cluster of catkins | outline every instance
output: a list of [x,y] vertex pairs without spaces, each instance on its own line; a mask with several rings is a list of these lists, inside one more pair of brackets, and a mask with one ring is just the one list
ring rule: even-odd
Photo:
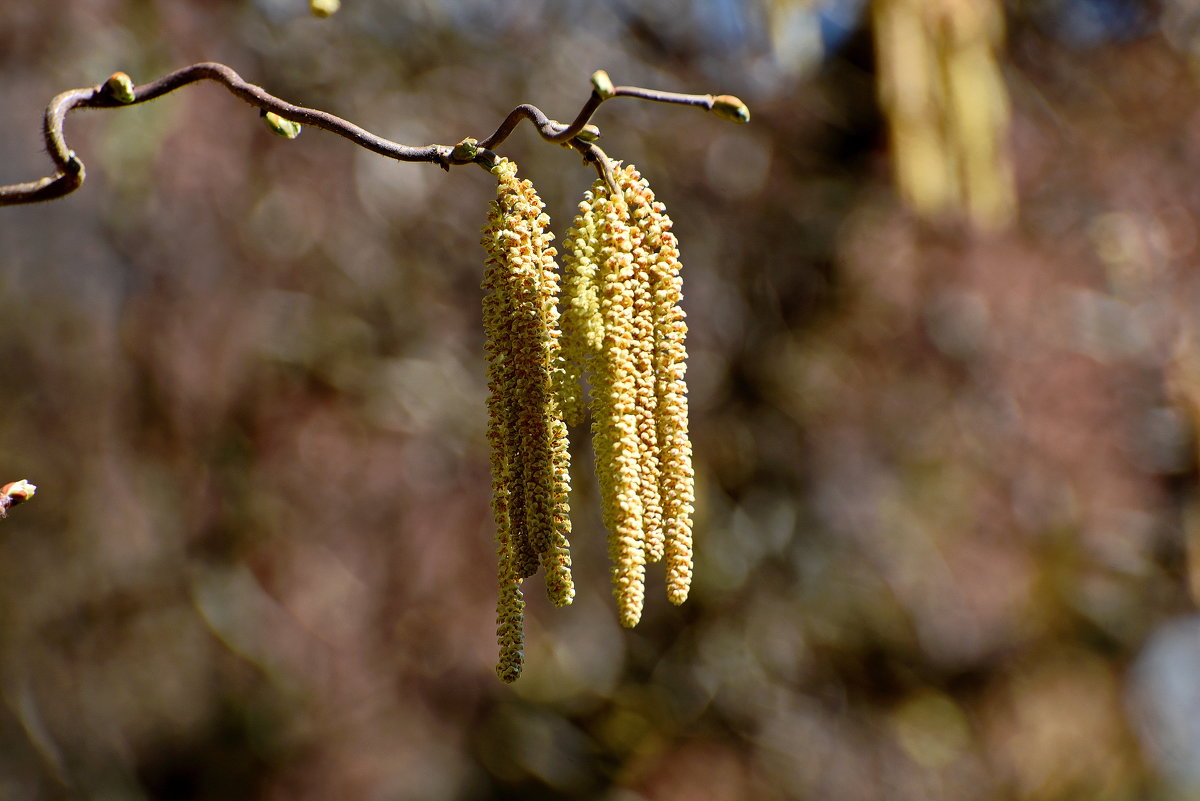
[[[508,683],[519,677],[523,663],[524,623],[523,580],[543,567],[548,597],[559,607],[570,603],[574,595],[568,537],[570,533],[568,426],[582,423],[589,405],[603,515],[621,624],[632,628],[642,616],[646,563],[666,562],[668,600],[677,605],[687,599],[692,573],[693,477],[684,375],[686,326],[682,309],[679,253],[669,217],[634,166],[613,167],[617,195],[600,180],[588,191],[565,241],[561,286],[547,214],[530,181],[517,179],[515,163],[500,157],[492,170],[499,183],[482,241],[488,254],[483,284],[490,399],[488,437],[492,450],[493,501],[499,555],[498,676]],[[586,405],[582,383],[585,377],[592,390]]]

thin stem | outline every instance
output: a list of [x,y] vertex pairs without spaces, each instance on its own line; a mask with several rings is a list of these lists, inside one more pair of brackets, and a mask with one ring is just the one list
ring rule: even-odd
[[490,149],[503,142],[513,131],[522,119],[528,119],[536,128],[544,140],[557,143],[567,143],[579,134],[587,124],[603,100],[594,91],[576,118],[570,125],[565,125],[551,119],[535,106],[528,104],[523,104],[514,108],[493,134],[479,143],[479,147]]
[[571,145],[583,155],[584,161],[593,164],[599,175],[604,181],[611,195],[616,196],[619,192],[612,170],[611,160],[598,146],[593,143],[580,142],[579,140],[572,140]]
[[468,159],[455,153],[454,146],[432,144],[422,147],[407,146],[382,138],[340,117],[324,111],[293,105],[272,95],[257,85],[248,83],[232,69],[220,63],[206,62],[185,67],[132,90],[132,97],[119,99],[107,85],[65,91],[52,99],[45,112],[43,133],[46,149],[55,165],[55,174],[36,181],[0,186],[0,206],[30,203],[60,198],[79,188],[85,179],[84,163],[67,146],[63,132],[66,115],[77,108],[115,108],[147,102],[192,83],[208,79],[223,85],[234,95],[265,112],[272,112],[284,119],[330,131],[380,155],[400,161],[433,163],[447,170],[452,166],[475,162],[487,168],[495,159],[489,151],[505,141],[522,120],[530,120],[543,140],[575,147],[611,186],[612,176],[606,155],[582,134],[594,113],[605,100],[614,97],[627,97],[713,109],[714,98],[710,95],[689,95],[630,87],[617,87],[608,98],[593,91],[574,120],[566,125],[552,119],[534,105],[523,104],[513,109],[493,134],[478,143],[478,154]]
[[617,86],[614,91],[613,97],[628,97],[658,102],[698,107],[712,111],[716,98],[712,95],[699,95],[675,93],[628,86]]

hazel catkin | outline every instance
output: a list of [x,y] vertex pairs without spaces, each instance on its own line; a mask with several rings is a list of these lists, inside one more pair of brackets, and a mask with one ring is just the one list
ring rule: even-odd
[[614,192],[600,179],[586,195],[566,239],[561,285],[543,206],[529,182],[517,179],[513,163],[498,158],[492,170],[499,183],[483,241],[488,254],[484,280],[484,320],[490,396],[488,404],[498,563],[497,634],[501,649],[497,673],[507,682],[519,676],[523,658],[523,581],[543,567],[548,597],[560,607],[574,598],[570,551],[568,422],[578,425],[584,418],[583,383],[591,384],[588,399],[603,522],[607,530],[613,589],[622,625],[636,626],[643,612],[647,563],[665,562],[668,600],[678,605],[686,599],[691,583],[694,481],[687,415],[685,324],[678,245],[664,208],[634,166],[613,165]]
[[560,368],[557,270],[543,206],[530,181],[517,179],[515,163],[499,158],[492,170],[499,183],[482,240],[487,256],[482,288],[486,291],[483,308],[489,388],[488,427],[493,479],[493,514],[496,520],[499,561],[498,635],[502,652],[498,672],[507,681],[520,673],[519,643],[523,638],[523,607],[520,583],[543,565],[547,573],[547,594],[556,605],[568,604],[574,595],[569,550],[569,453],[552,375]]

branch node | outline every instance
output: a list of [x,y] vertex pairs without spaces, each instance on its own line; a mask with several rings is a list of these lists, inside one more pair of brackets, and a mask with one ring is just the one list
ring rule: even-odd
[[591,163],[605,183],[611,195],[615,196],[620,193],[614,176],[610,159],[598,146],[593,143],[582,142],[577,139],[570,144],[583,156],[584,163]]
[[586,124],[583,128],[574,138],[585,143],[592,143],[598,140],[601,136],[600,128],[593,124]]
[[495,166],[498,158],[497,154],[490,150],[479,148],[477,152],[474,162],[490,173]]
[[455,145],[451,153],[451,159],[456,162],[462,163],[466,163],[474,161],[479,152],[478,141],[473,138],[466,138]]
[[301,133],[302,127],[299,123],[286,119],[273,112],[268,111],[260,113],[264,121],[270,132],[287,139],[295,139]]

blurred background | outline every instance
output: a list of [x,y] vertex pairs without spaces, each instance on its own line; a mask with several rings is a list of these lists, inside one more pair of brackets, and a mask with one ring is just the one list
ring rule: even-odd
[[[0,799],[23,801],[534,799],[1200,799],[1200,536],[1196,436],[1200,415],[1200,241],[1200,8],[1185,0],[709,0],[705,1],[347,0],[331,19],[314,19],[303,0],[58,0],[0,5],[0,184],[36,179],[50,170],[38,133],[50,97],[124,69],[140,83],[197,60],[220,60],[282,98],[335,112],[377,133],[414,146],[488,135],[513,105],[532,101],[560,120],[574,116],[600,67],[619,84],[740,95],[753,111],[749,127],[690,110],[618,99],[596,116],[608,154],[637,163],[674,218],[683,253],[698,491],[696,585],[686,606],[672,608],[653,569],[643,623],[630,632],[617,625],[586,437],[575,431],[576,602],[558,611],[531,580],[526,674],[511,687],[495,679],[495,564],[486,449],[479,234],[495,184],[481,169],[395,164],[316,129],[284,142],[219,85],[202,84],[135,108],[72,115],[66,137],[87,165],[88,183],[65,200],[0,210],[0,482],[28,478],[40,492],[0,523]],[[501,148],[538,187],[561,234],[595,173],[524,126]]]

